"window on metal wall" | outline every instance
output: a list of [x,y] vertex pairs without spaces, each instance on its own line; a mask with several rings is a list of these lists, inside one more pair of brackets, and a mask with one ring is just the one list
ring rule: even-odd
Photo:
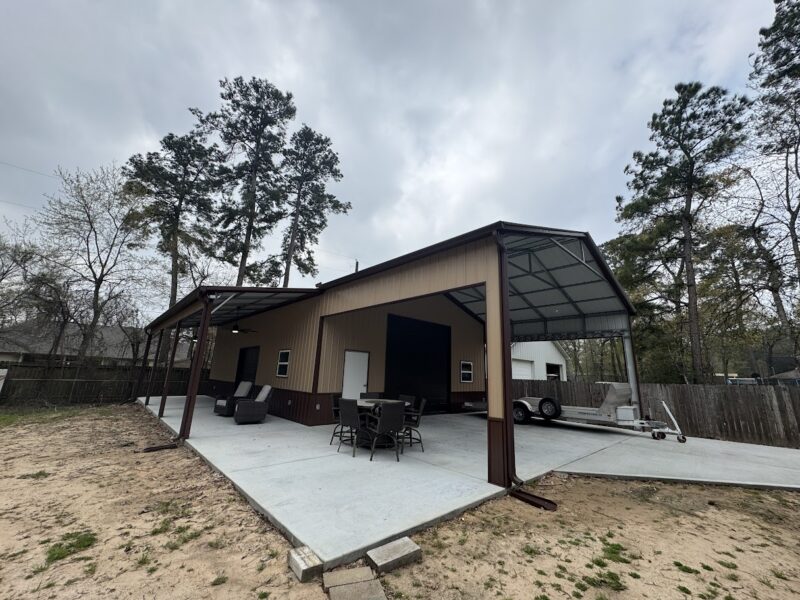
[[290,356],[290,350],[281,350],[278,355],[278,359],[276,375],[279,377],[288,377],[288,373]]
[[473,383],[473,363],[470,361],[460,361],[460,383]]
[[546,376],[547,380],[561,380],[561,370],[562,366],[558,364],[546,363]]

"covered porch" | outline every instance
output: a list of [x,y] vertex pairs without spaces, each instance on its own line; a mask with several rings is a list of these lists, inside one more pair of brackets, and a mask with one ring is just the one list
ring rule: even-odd
[[[164,380],[168,380],[179,330],[192,327],[197,333],[189,384],[176,433],[179,440],[189,439],[194,419],[207,416],[197,403],[201,370],[205,361],[211,356],[211,380],[231,389],[238,381],[254,379],[256,386],[271,385],[274,391],[269,413],[308,425],[332,424],[334,398],[370,393],[392,395],[409,393],[428,399],[437,412],[454,411],[466,400],[486,399],[488,415],[476,437],[486,450],[476,457],[482,464],[471,463],[469,472],[485,475],[484,481],[506,489],[519,483],[523,475],[517,471],[511,395],[511,342],[596,337],[622,337],[634,403],[639,399],[630,333],[630,314],[634,311],[588,234],[499,222],[333,281],[308,289],[200,287],[150,324],[148,343],[155,340],[157,353],[171,341]],[[159,417],[165,415],[167,397],[158,384],[155,365],[148,376],[147,395],[157,400]],[[348,368],[348,357],[361,366],[354,376]],[[215,328],[213,353],[208,351],[210,329]],[[409,331],[423,331],[415,339]]]

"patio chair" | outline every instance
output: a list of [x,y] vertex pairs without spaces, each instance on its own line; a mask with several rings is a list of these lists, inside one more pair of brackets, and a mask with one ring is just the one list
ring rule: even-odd
[[342,433],[344,429],[340,419],[340,409],[339,404],[341,397],[336,395],[332,400],[332,410],[333,416],[336,422],[329,444],[331,446],[333,442],[336,437],[341,438]]
[[339,401],[339,411],[340,425],[341,429],[339,435],[340,440],[337,449],[338,453],[344,440],[348,438],[352,446],[352,456],[355,457],[355,451],[359,434],[364,431],[364,419],[366,415],[359,412],[357,400],[342,398]]
[[368,413],[365,432],[369,436],[371,443],[371,449],[370,462],[373,458],[377,441],[382,438],[392,441],[392,447],[394,448],[397,462],[399,462],[399,454],[403,451],[404,411],[404,404],[399,402],[381,403],[379,417]]
[[241,381],[232,395],[225,397],[219,397],[215,399],[214,413],[219,415],[228,417],[233,416],[236,403],[238,399],[246,398],[249,394],[252,388],[253,383],[250,381]]
[[234,419],[237,424],[249,424],[262,422],[266,417],[268,410],[269,401],[273,392],[272,386],[268,385],[264,385],[254,399],[239,399],[235,404],[234,415]]
[[422,397],[419,404],[411,410],[406,410],[404,416],[404,427],[402,433],[403,441],[404,445],[407,437],[410,448],[416,442],[420,444],[421,449],[424,453],[424,447],[419,429],[426,402],[426,398]]

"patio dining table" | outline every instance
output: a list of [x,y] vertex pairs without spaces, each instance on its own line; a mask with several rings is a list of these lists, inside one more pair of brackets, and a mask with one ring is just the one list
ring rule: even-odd
[[[374,414],[381,404],[392,404],[403,403],[406,408],[411,407],[411,402],[393,399],[357,399],[357,406],[360,413]],[[366,447],[370,447],[369,440],[365,440],[363,437],[357,442],[359,446]],[[378,443],[376,447],[382,448],[390,446],[389,442],[383,441]]]

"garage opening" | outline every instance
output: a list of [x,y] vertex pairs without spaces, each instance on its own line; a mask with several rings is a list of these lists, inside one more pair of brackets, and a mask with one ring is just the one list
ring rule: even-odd
[[388,397],[396,397],[400,394],[407,394],[427,398],[426,412],[443,412],[449,409],[450,386],[451,328],[447,326],[416,319],[391,314],[387,315],[387,340],[385,374],[385,392]]

